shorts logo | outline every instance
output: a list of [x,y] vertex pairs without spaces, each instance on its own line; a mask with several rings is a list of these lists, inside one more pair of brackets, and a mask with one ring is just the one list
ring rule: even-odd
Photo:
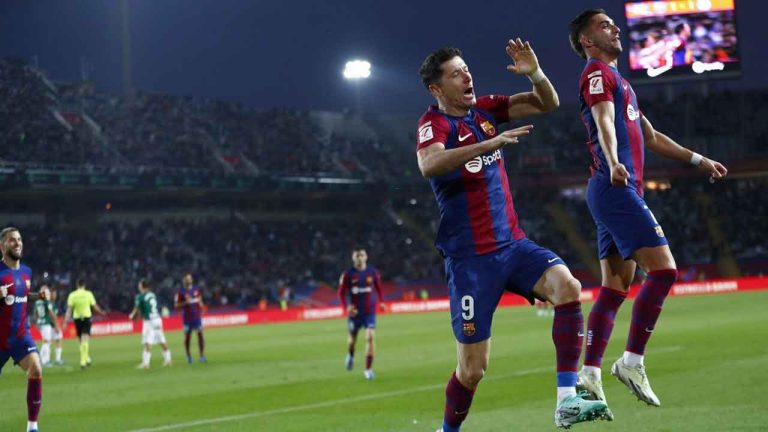
[[638,119],[639,118],[639,114],[631,104],[627,104],[627,116],[630,121],[634,121]]
[[485,121],[480,125],[486,135],[492,136],[496,134],[495,128],[494,127],[492,123],[488,121]]
[[662,227],[659,225],[655,227],[655,230],[658,237],[665,237]]
[[463,323],[463,333],[464,335],[470,337],[476,334],[476,328],[475,323],[471,322],[467,323]]
[[592,78],[590,78],[589,91],[590,94],[601,94],[604,92],[602,76],[596,76]]
[[434,137],[432,128],[431,124],[431,120],[420,127],[419,132],[419,142],[420,144],[425,142],[433,138]]

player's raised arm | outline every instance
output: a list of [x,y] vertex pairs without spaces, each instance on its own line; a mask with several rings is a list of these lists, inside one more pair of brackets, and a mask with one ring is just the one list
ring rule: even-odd
[[641,118],[641,124],[645,143],[648,149],[666,158],[690,163],[697,166],[704,171],[710,174],[711,179],[721,179],[727,175],[727,169],[719,162],[712,160],[681,146],[672,139],[664,134],[654,129],[650,122],[644,114]]
[[519,137],[529,134],[534,125],[527,125],[503,132],[493,138],[474,144],[446,150],[443,143],[438,142],[418,150],[417,155],[419,169],[424,177],[433,177],[445,174],[465,164],[476,157],[503,147],[508,144],[513,143],[517,143]]
[[598,130],[598,140],[607,162],[611,173],[611,183],[615,186],[626,186],[628,183],[629,174],[625,166],[618,161],[617,140],[615,126],[615,116],[614,103],[611,101],[603,101],[595,104],[590,108]]
[[513,63],[507,66],[507,70],[519,75],[526,75],[534,85],[532,91],[513,95],[509,97],[509,118],[513,119],[554,111],[559,105],[559,97],[552,84],[543,72],[536,56],[528,41],[523,42],[520,38],[509,40],[506,50]]

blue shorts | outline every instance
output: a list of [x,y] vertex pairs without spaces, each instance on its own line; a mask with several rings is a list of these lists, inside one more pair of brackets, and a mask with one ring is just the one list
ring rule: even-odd
[[524,296],[532,305],[534,301],[533,288],[546,270],[555,265],[564,264],[563,260],[551,251],[538,245],[525,237],[502,249],[488,254],[461,258],[453,257],[445,257],[445,266],[450,299],[450,307],[453,332],[458,342],[466,344],[475,343],[488,339],[491,335],[492,318],[502,294],[506,290]]
[[7,362],[9,358],[13,358],[14,364],[17,364],[29,354],[38,352],[36,345],[30,334],[28,332],[25,336],[20,338],[16,337],[9,338],[9,350],[0,350],[0,373],[3,367]]
[[200,332],[203,328],[202,319],[196,319],[198,320],[185,321],[183,322],[183,326],[184,332],[190,332],[194,330]]
[[366,315],[359,314],[353,318],[352,317],[348,318],[348,327],[350,334],[356,334],[361,328],[372,329],[376,329],[376,315],[372,313],[370,314],[364,314]]
[[587,204],[597,226],[598,256],[600,260],[619,252],[625,260],[630,258],[639,248],[667,245],[668,243],[661,227],[643,199],[633,187],[615,187],[605,180],[593,177],[588,181],[587,196]]

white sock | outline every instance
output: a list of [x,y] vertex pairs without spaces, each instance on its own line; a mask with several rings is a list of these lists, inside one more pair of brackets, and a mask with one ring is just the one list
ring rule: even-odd
[[169,363],[171,360],[171,353],[169,349],[162,351],[164,362]]
[[142,360],[143,358],[142,364],[147,366],[150,365],[151,355],[151,351],[143,351]]
[[575,387],[557,387],[557,400],[558,404],[564,399],[569,396],[574,395],[576,395],[576,392]]
[[644,356],[627,351],[625,351],[623,355],[623,361],[626,365],[630,367],[634,367],[638,365],[643,365]]
[[43,364],[46,364],[50,362],[50,342],[43,342],[42,346],[41,347],[40,354],[41,360]]
[[55,350],[55,353],[56,361],[59,362],[61,361],[62,353],[62,349],[61,347],[57,347]]
[[33,421],[28,421],[27,431],[37,430],[38,428],[38,423],[37,421],[31,422]]
[[601,380],[601,369],[600,367],[590,366],[586,365],[582,366],[582,371],[594,378]]

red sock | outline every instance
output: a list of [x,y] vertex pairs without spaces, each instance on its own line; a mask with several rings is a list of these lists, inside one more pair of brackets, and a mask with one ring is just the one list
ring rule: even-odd
[[197,334],[200,356],[204,356],[204,337],[202,332],[198,332]]
[[366,369],[371,369],[371,368],[373,361],[373,355],[367,355],[366,358]]
[[454,372],[448,383],[445,391],[446,395],[446,399],[444,415],[444,423],[451,427],[458,428],[466,418],[474,396],[474,391],[467,388],[459,382]]
[[626,350],[639,355],[644,355],[645,349],[662,309],[663,303],[677,277],[678,273],[676,269],[667,269],[648,272],[646,280],[641,288],[633,306],[632,319]]
[[191,356],[190,351],[190,342],[191,332],[186,332],[184,341],[187,357],[189,357]]
[[37,421],[42,401],[42,382],[41,378],[29,378],[28,381],[27,395],[28,417],[28,421],[35,422]]
[[555,315],[552,330],[552,338],[555,346],[556,354],[557,387],[572,387],[576,385],[576,374],[583,344],[584,332],[584,322],[581,310],[581,304],[579,300],[555,306]]
[[626,297],[626,293],[603,286],[600,289],[597,299],[594,304],[589,315],[587,329],[587,341],[584,365],[591,366],[599,368],[614,326],[615,318],[616,314]]

